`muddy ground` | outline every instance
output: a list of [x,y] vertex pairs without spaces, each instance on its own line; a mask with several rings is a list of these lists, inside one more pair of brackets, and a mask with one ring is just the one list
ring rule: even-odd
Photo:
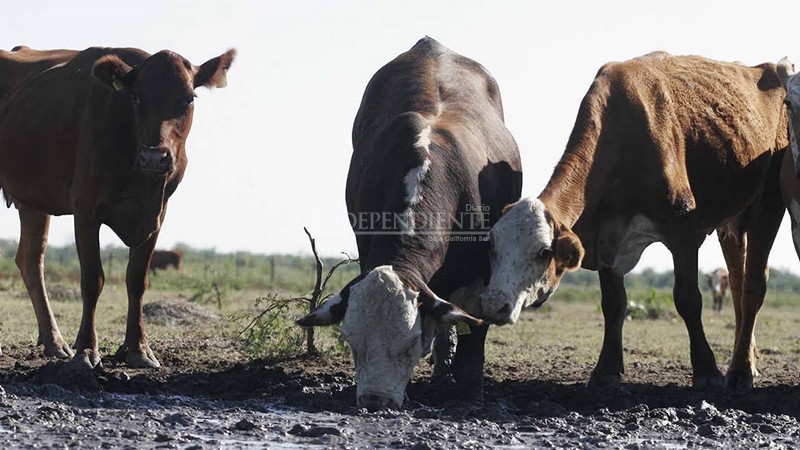
[[[198,339],[197,326],[170,311],[163,331],[159,332],[157,317],[149,317],[155,330],[152,342],[164,367],[157,370],[131,370],[115,360],[112,348],[105,347],[102,367],[94,370],[41,357],[40,350],[31,344],[4,344],[0,366],[0,448],[416,448],[511,448],[800,448],[800,390],[797,386],[797,336],[788,335],[786,342],[764,338],[757,389],[733,394],[721,389],[695,390],[688,386],[689,367],[686,358],[665,357],[665,343],[685,334],[682,324],[663,322],[632,323],[626,326],[628,342],[639,340],[626,349],[626,382],[611,390],[587,390],[583,385],[596,351],[582,344],[580,330],[589,330],[586,339],[597,340],[599,319],[593,306],[566,306],[559,311],[525,317],[516,327],[490,332],[484,403],[461,402],[453,384],[436,385],[429,382],[430,366],[422,361],[408,390],[408,400],[403,410],[371,413],[356,408],[351,362],[341,357],[270,359],[251,360],[234,351],[240,345],[234,338],[209,332]],[[728,334],[727,319],[707,325],[716,353],[723,356],[725,344],[716,342],[715,333]],[[568,327],[567,337],[556,336],[554,331]],[[203,323],[219,319],[197,313]],[[676,343],[677,351],[686,351],[683,342]],[[771,323],[788,316],[780,312]]]
[[[354,407],[355,390],[348,364],[339,361],[305,358],[288,360],[221,363],[213,367],[193,367],[189,361],[170,361],[170,368],[158,370],[131,370],[106,357],[101,368],[93,371],[65,363],[26,358],[2,372],[3,391],[0,395],[0,445],[4,448],[301,448],[636,448],[800,448],[800,388],[774,385],[735,395],[721,390],[696,391],[686,386],[626,384],[617,389],[602,391],[586,390],[582,384],[527,379],[521,369],[492,364],[488,376],[483,405],[457,401],[454,386],[428,384],[423,369],[409,388],[409,400],[404,410],[370,414]],[[3,362],[20,355],[18,349],[6,349]]]

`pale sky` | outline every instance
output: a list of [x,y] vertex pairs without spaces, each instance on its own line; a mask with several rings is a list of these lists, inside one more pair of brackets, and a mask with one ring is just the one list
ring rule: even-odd
[[[314,234],[322,254],[356,253],[355,241],[347,221],[344,192],[351,148],[351,128],[364,88],[375,71],[427,34],[455,51],[482,63],[498,79],[504,103],[507,125],[518,142],[523,160],[525,196],[538,196],[563,151],[580,102],[599,67],[605,62],[626,59],[660,49],[675,54],[695,54],[753,65],[787,56],[800,63],[800,30],[782,19],[800,13],[797,2],[671,1],[667,2],[447,1],[235,1],[38,2],[4,1],[0,18],[0,49],[22,44],[39,49],[62,48],[82,49],[94,45],[138,47],[152,53],[168,47],[198,65],[234,46],[240,53],[228,75],[228,88],[212,91],[199,88],[193,128],[187,146],[189,165],[184,180],[173,197],[158,246],[171,248],[176,242],[223,251],[309,253],[303,225]],[[786,219],[777,239],[769,264],[800,274]],[[672,267],[670,254],[658,243],[647,250],[637,270],[648,266],[661,271]],[[50,242],[61,246],[74,242],[71,216],[53,219]],[[701,248],[700,268],[706,271],[725,264],[713,234]],[[15,210],[0,210],[0,238],[18,238],[18,219]],[[104,227],[102,244],[123,245],[110,230]]]

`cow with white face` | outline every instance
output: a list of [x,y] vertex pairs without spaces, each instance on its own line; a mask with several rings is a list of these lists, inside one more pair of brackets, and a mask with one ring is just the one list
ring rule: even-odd
[[[783,214],[777,182],[782,151],[788,146],[779,68],[769,63],[750,68],[740,64],[718,62],[699,57],[655,53],[621,63],[607,63],[598,72],[581,105],[565,151],[540,197],[523,199],[507,209],[490,233],[494,254],[491,279],[482,301],[504,303],[516,313],[527,304],[542,305],[557,287],[564,272],[579,266],[599,272],[605,328],[602,350],[588,383],[593,386],[617,384],[623,372],[622,329],[628,307],[623,277],[634,268],[646,246],[660,241],[672,252],[675,278],[674,303],[688,330],[695,386],[722,385],[723,378],[703,330],[701,315],[702,300],[697,281],[698,246],[716,228],[729,270],[737,323],[734,353],[725,381],[730,388],[750,387],[756,374],[754,329],[756,316],[766,290],[767,258]],[[799,83],[784,75],[796,113],[800,110]]]
[[493,303],[480,304],[479,296],[489,278],[489,246],[485,237],[505,206],[519,199],[521,188],[521,164],[516,143],[504,124],[502,104],[497,83],[481,65],[448,49],[429,37],[424,39],[379,70],[367,86],[353,128],[353,152],[347,181],[346,196],[349,218],[356,237],[362,274],[312,313],[297,322],[303,326],[328,325],[342,320],[342,334],[351,347],[356,368],[358,406],[374,409],[402,406],[405,390],[417,362],[430,349],[435,330],[461,321],[467,325],[465,334],[460,335],[451,367],[436,363],[435,372],[448,377],[451,373],[467,397],[480,397],[482,389],[485,338],[489,323],[512,323],[514,309]]
[[552,221],[548,220],[544,204],[538,199],[526,198],[507,208],[503,218],[490,230],[491,256],[491,286],[481,296],[481,304],[494,306],[490,308],[495,310],[506,309],[513,312],[508,318],[508,323],[516,323],[522,309],[529,306],[540,307],[557,288],[564,273],[579,268],[583,254],[583,249],[577,237],[572,233],[561,233],[556,240]]
[[404,400],[405,388],[410,379],[414,367],[421,357],[429,352],[437,325],[450,325],[462,321],[473,326],[480,326],[481,322],[453,305],[437,297],[421,282],[412,283],[401,281],[401,275],[390,266],[380,266],[359,277],[309,315],[297,321],[301,326],[327,325],[342,321],[341,332],[351,348],[357,372],[357,395],[358,405],[372,410],[390,408],[399,409]]

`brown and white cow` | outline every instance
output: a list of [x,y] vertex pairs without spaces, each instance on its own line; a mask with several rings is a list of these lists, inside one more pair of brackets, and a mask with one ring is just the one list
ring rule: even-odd
[[703,330],[701,315],[702,300],[697,281],[698,248],[707,234],[717,228],[731,279],[737,327],[734,354],[725,380],[730,388],[751,386],[755,371],[753,328],[766,291],[767,259],[783,214],[777,182],[781,151],[787,147],[784,93],[774,64],[752,67],[718,62],[695,56],[674,56],[664,53],[655,53],[620,63],[607,63],[598,72],[582,103],[565,151],[540,197],[523,199],[505,213],[490,232],[493,250],[492,276],[483,301],[518,307],[519,303],[541,305],[557,287],[565,270],[579,266],[599,271],[605,328],[602,350],[588,385],[618,384],[623,372],[622,332],[627,304],[623,278],[637,263],[644,249],[653,242],[663,242],[674,256],[674,302],[688,329],[695,386],[722,384],[723,379]]
[[[488,327],[473,315],[494,323],[511,322],[512,309],[487,310],[476,303],[477,295],[490,275],[486,234],[504,206],[517,200],[521,191],[521,165],[516,143],[505,126],[500,94],[496,81],[479,63],[448,50],[432,38],[425,38],[379,70],[367,85],[353,128],[353,151],[346,189],[348,212],[357,240],[362,274],[298,323],[304,326],[325,325],[343,321],[341,332],[352,349],[357,375],[357,405],[371,409],[400,406],[414,366],[429,349],[437,325],[463,321],[470,325],[471,333],[459,337],[452,374],[467,393],[482,389],[485,335]],[[435,292],[446,298],[458,298],[467,312],[441,299]]]
[[185,142],[192,124],[194,90],[199,87],[224,87],[227,73],[236,53],[232,50],[197,67],[178,54],[164,50],[153,55],[133,48],[92,48],[82,51],[38,51],[21,47],[12,52],[0,52],[0,85],[5,91],[0,98],[0,186],[7,203],[16,205],[20,215],[21,235],[16,260],[34,307],[45,355],[64,357],[74,354],[61,335],[49,304],[44,284],[43,267],[50,215],[73,215],[81,275],[83,314],[75,344],[76,360],[95,366],[100,360],[95,324],[95,307],[104,283],[98,235],[101,224],[109,226],[131,250],[126,277],[129,306],[124,348],[129,367],[159,367],[159,363],[149,347],[142,317],[142,297],[147,284],[148,265],[166,212],[167,202],[183,177],[186,166]]
[[709,288],[712,294],[713,302],[713,310],[717,312],[721,312],[723,307],[724,301],[729,285],[729,278],[727,270],[723,268],[718,268],[706,275]]

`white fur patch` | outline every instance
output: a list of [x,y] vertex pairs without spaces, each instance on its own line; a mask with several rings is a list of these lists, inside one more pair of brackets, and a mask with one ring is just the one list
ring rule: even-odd
[[499,324],[513,323],[517,320],[522,309],[536,302],[544,302],[557,286],[549,276],[550,259],[543,259],[538,257],[542,249],[552,247],[554,230],[545,216],[545,206],[538,198],[525,198],[505,213],[490,231],[490,238],[494,251],[494,258],[491,264],[491,275],[490,282],[486,290],[481,296],[481,317]]
[[422,130],[418,136],[417,140],[414,147],[424,149],[429,155],[430,151],[429,147],[431,142],[430,139],[430,134],[432,130],[430,126],[428,126]]
[[[423,181],[428,173],[431,162],[427,157],[421,165],[410,170],[404,178],[404,185],[406,194],[405,199],[406,207],[402,214],[403,219],[400,224],[402,232],[413,235],[415,232],[415,223],[413,207],[418,204],[423,200]],[[414,145],[415,148],[424,150],[426,154],[430,155],[430,134],[432,130],[429,125],[420,132]]]
[[410,170],[406,175],[404,179],[404,183],[406,194],[405,200],[407,205],[411,206],[420,203],[423,197],[422,192],[422,182],[429,170],[430,164],[430,159],[426,159],[421,165]]

